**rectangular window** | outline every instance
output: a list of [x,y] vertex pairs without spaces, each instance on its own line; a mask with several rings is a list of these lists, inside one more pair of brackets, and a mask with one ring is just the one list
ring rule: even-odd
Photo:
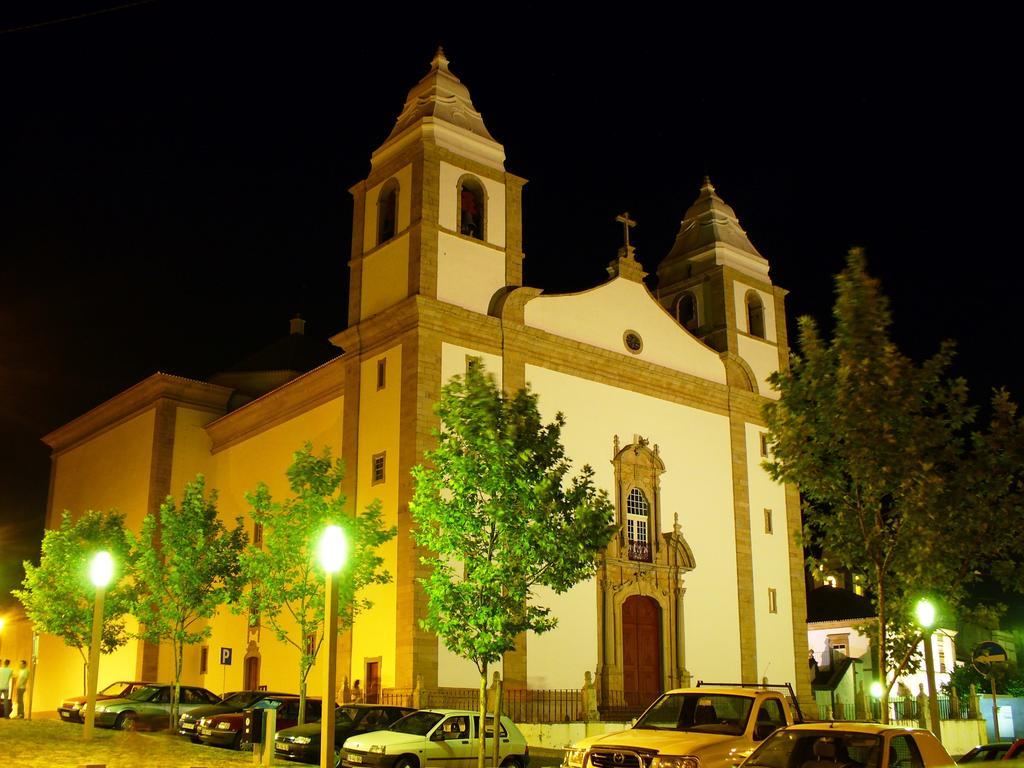
[[377,361],[377,383],[376,387],[378,391],[384,389],[386,385],[386,358],[383,358]]
[[471,370],[482,371],[482,359],[477,356],[467,355],[465,359],[466,361],[466,371],[467,377]]
[[306,637],[306,654],[311,656],[315,653],[316,649],[317,637],[316,633],[309,633]]
[[773,529],[772,510],[768,508],[764,508],[764,532],[767,534],[773,534]]
[[768,605],[769,613],[777,613],[777,593],[775,588],[768,588]]
[[759,433],[760,447],[760,455],[763,457],[767,457],[769,452],[768,434],[764,432]]
[[941,673],[947,673],[944,644],[940,638],[938,645],[938,671]]
[[199,674],[203,675],[207,674],[208,668],[208,664],[209,650],[208,646],[205,645],[200,647],[200,653]]
[[376,454],[372,456],[372,484],[379,484],[385,482],[385,472],[386,452]]
[[253,545],[261,549],[263,545],[263,524],[258,522],[253,524],[253,538],[252,536]]

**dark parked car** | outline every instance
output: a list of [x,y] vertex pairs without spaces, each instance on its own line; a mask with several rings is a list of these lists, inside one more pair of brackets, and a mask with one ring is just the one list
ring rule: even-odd
[[[299,697],[291,696],[271,695],[262,699],[245,711],[202,717],[197,724],[197,737],[200,742],[207,744],[232,747],[236,749],[245,749],[250,746],[244,734],[245,719],[248,711],[252,709],[275,709],[277,713],[276,728],[288,728],[298,723]],[[319,699],[306,698],[306,721],[318,721],[321,714],[321,703]]]
[[203,717],[239,712],[252,707],[265,698],[272,697],[293,696],[293,694],[277,692],[259,691],[240,691],[228,694],[221,703],[201,706],[182,713],[179,718],[178,733],[182,735],[191,737],[194,742],[199,740],[196,734],[197,723]]
[[[96,702],[123,697],[142,687],[152,685],[152,683],[140,681],[118,681],[107,686],[96,693]],[[87,696],[67,697],[58,708],[58,713],[62,721],[83,723],[82,710],[87,700]]]
[[[335,750],[339,750],[347,738],[354,735],[386,728],[400,718],[415,711],[413,708],[372,704],[348,704],[338,708],[335,713]],[[276,757],[315,764],[320,762],[321,725],[317,723],[298,726],[280,730],[276,735],[274,747]]]
[[998,742],[976,746],[961,757],[957,762],[960,763],[999,760],[1009,760],[1024,757],[1024,738],[1013,741]]
[[[147,729],[160,730],[168,727],[172,690],[173,686],[168,684],[144,686],[123,697],[97,703],[96,708],[95,722],[97,726],[117,728],[123,730]],[[180,686],[179,707],[181,711],[188,711],[196,707],[221,702],[220,698],[206,689],[193,686]]]

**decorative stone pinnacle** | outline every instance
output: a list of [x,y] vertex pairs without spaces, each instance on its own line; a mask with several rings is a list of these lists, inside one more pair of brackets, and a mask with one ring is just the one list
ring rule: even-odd
[[706,190],[712,193],[715,193],[715,188],[711,182],[709,175],[705,175],[703,179],[702,191]]
[[449,61],[445,55],[443,48],[440,44],[431,62],[431,71],[441,71],[447,73],[449,72],[448,67]]

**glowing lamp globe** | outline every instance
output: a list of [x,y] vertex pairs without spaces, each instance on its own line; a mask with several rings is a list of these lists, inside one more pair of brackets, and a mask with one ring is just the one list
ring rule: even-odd
[[917,618],[921,626],[926,629],[932,627],[935,621],[935,608],[933,604],[926,599],[921,599],[916,605],[915,610]]
[[336,525],[329,525],[324,531],[319,541],[318,554],[321,565],[326,572],[337,573],[344,564],[347,557],[347,543],[342,529]]
[[873,698],[880,699],[883,693],[883,687],[881,683],[877,681],[871,683],[870,689],[870,693]]
[[113,575],[114,565],[113,560],[109,552],[103,551],[99,551],[93,558],[90,564],[90,569],[89,573],[91,582],[98,588],[105,588],[110,582]]

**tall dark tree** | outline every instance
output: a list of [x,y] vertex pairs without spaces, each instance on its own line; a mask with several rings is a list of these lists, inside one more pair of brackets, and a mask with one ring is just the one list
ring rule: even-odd
[[162,505],[157,515],[146,515],[138,543],[137,577],[140,593],[135,612],[141,626],[140,636],[152,642],[170,641],[173,650],[174,674],[170,719],[172,730],[177,719],[184,646],[198,643],[210,636],[209,621],[220,607],[237,600],[241,587],[239,558],[247,539],[241,518],[236,518],[234,529],[228,530],[218,516],[215,490],[207,494],[204,477],[199,474],[195,480],[186,484],[180,505],[169,495]]
[[325,609],[325,574],[316,562],[316,547],[326,526],[336,524],[346,532],[348,554],[335,591],[338,602],[339,630],[350,626],[355,615],[373,605],[360,594],[365,586],[388,583],[391,578],[377,549],[397,534],[395,527],[384,528],[380,503],[375,501],[362,514],[352,515],[345,511],[346,497],[340,490],[345,471],[341,460],[333,461],[328,447],[317,456],[309,442],[293,455],[293,461],[286,473],[292,495],[280,503],[273,500],[267,486],[262,483],[247,496],[253,521],[262,527],[263,542],[249,546],[242,555],[241,568],[247,587],[237,608],[248,611],[252,621],[258,621],[272,629],[278,640],[295,648],[298,654],[299,723],[304,723],[307,679],[324,639]]
[[118,512],[87,511],[75,520],[70,512],[64,510],[59,528],[45,532],[38,567],[27,560],[24,564],[25,576],[22,589],[12,592],[22,604],[36,631],[57,636],[67,645],[78,650],[83,661],[83,694],[85,690],[96,590],[88,576],[90,560],[100,550],[109,551],[115,563],[115,579],[105,590],[104,611],[101,640],[101,653],[111,653],[128,641],[125,618],[133,610],[135,594],[133,585],[132,536],[124,527],[124,515]]
[[[889,335],[892,321],[888,301],[866,270],[863,252],[853,249],[836,281],[833,338],[823,338],[814,320],[799,319],[799,352],[791,357],[789,368],[772,376],[781,398],[765,408],[773,454],[765,465],[776,480],[796,483],[802,493],[805,543],[861,576],[870,590],[877,614],[876,636],[885,676],[883,705],[887,705],[889,689],[913,656],[921,637],[909,613],[918,596],[932,595],[947,612],[955,612],[981,573],[991,573],[1005,585],[1019,589],[1023,585],[1016,564],[1024,547],[1024,518],[1021,514],[1022,425],[1006,393],[997,393],[992,402],[992,418],[984,431],[969,432],[976,411],[968,402],[966,381],[950,375],[954,345],[945,341],[935,355],[920,365],[901,353]],[[1008,523],[995,535],[996,520]]]
[[[605,492],[594,487],[592,469],[586,465],[576,477],[569,478],[571,466],[561,443],[562,413],[549,425],[541,422],[536,396],[525,388],[507,397],[478,366],[470,366],[465,379],[457,377],[444,387],[435,411],[441,420],[437,448],[425,454],[425,464],[413,468],[416,485],[411,506],[417,543],[431,554],[421,559],[432,571],[422,583],[430,601],[424,627],[437,633],[454,653],[473,662],[480,675],[480,723],[485,722],[487,667],[515,648],[516,637],[527,631],[542,633],[557,625],[548,608],[536,603],[536,587],[547,587],[560,594],[595,572],[595,557],[611,540],[613,508]],[[480,738],[478,764],[482,768],[486,746]]]

